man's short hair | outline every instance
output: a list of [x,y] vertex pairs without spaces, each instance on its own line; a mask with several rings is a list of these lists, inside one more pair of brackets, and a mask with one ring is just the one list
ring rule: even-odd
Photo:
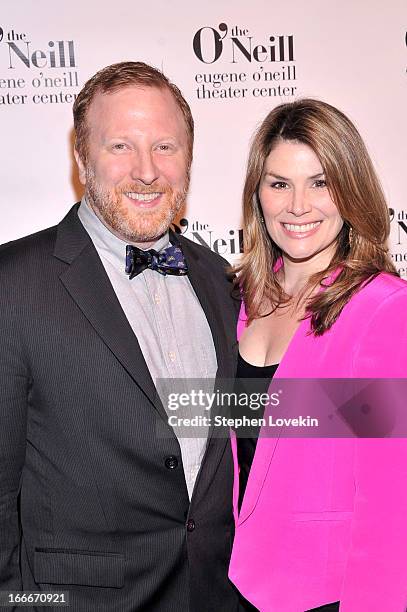
[[178,87],[174,84],[159,70],[142,62],[134,62],[128,61],[110,65],[100,70],[86,82],[75,101],[73,106],[74,126],[76,134],[75,147],[82,160],[86,162],[88,151],[88,142],[89,130],[87,122],[87,112],[96,94],[101,93],[111,93],[130,86],[151,87],[169,90],[183,115],[186,127],[188,142],[188,164],[192,162],[192,157],[194,133],[194,123],[190,108]]

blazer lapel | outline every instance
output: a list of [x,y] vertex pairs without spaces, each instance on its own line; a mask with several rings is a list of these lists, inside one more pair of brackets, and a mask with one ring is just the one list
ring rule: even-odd
[[[258,441],[240,513],[238,517],[238,524],[243,523],[252,513],[256,505],[265,479],[272,462],[282,431],[282,427],[276,430],[276,434],[273,438],[268,436],[266,426],[265,436],[261,437],[261,431]],[[278,390],[278,379],[287,379],[301,376],[297,370],[298,358],[299,355],[304,356],[307,352],[303,345],[310,328],[310,324],[308,319],[304,319],[300,323],[272,380],[268,391],[269,395]],[[242,305],[240,316],[240,321],[246,321],[246,316],[243,304]],[[239,325],[239,338],[245,326]]]
[[167,416],[159,398],[136,337],[122,309],[96,250],[87,233],[77,217],[77,205],[74,206],[58,227],[54,256],[70,264],[59,278],[71,296],[100,337],[144,393],[166,422]]

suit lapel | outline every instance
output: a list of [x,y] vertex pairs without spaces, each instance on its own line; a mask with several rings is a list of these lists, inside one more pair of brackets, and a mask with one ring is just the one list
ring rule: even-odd
[[231,349],[232,341],[227,332],[227,321],[225,317],[230,306],[222,304],[218,294],[211,283],[211,269],[203,263],[201,258],[199,258],[191,250],[187,241],[183,240],[181,245],[188,264],[189,272],[188,276],[207,319],[211,331],[216,353],[218,367],[217,374],[217,378],[233,377],[235,374],[235,360]]
[[[188,264],[190,281],[205,314],[212,333],[217,359],[218,366],[215,384],[215,389],[231,391],[231,389],[225,389],[222,379],[231,379],[235,377],[237,356],[237,345],[235,333],[236,321],[230,303],[224,303],[218,292],[214,289],[211,265],[201,259],[191,247],[189,242],[178,237]],[[229,432],[225,430],[222,437],[217,439],[214,435],[215,430],[212,424],[209,434],[207,447],[195,485],[193,497],[195,503],[200,497],[205,496],[229,441]],[[222,414],[222,407],[219,407],[217,414]],[[229,296],[225,295],[228,301]]]
[[70,264],[59,278],[71,296],[102,340],[111,351],[151,402],[163,418],[167,421],[167,415],[157,395],[155,387],[136,337],[123,311],[95,248],[88,235],[77,217],[77,205],[68,214],[58,227],[58,231],[54,256]]

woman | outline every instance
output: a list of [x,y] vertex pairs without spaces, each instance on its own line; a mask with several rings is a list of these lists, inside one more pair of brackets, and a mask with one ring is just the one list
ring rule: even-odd
[[[239,376],[279,378],[406,378],[407,369],[407,283],[398,277],[388,253],[389,217],[382,191],[362,139],[351,122],[338,109],[320,101],[305,99],[276,107],[261,124],[251,147],[244,193],[245,254],[236,272],[244,303],[239,324]],[[243,595],[259,610],[270,612],[301,612],[312,609],[339,610],[343,612],[406,612],[407,600],[407,441],[402,439],[269,438],[260,436],[254,455],[254,442],[235,440],[235,458],[241,462],[243,488],[253,458],[240,512],[238,482],[235,488],[236,532],[229,576]]]

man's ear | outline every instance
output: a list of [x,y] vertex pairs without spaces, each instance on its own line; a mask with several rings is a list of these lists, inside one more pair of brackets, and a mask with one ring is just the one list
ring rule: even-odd
[[86,185],[86,170],[85,165],[79,153],[75,146],[74,151],[74,155],[76,162],[78,166],[79,174],[79,178],[80,182],[84,185]]

